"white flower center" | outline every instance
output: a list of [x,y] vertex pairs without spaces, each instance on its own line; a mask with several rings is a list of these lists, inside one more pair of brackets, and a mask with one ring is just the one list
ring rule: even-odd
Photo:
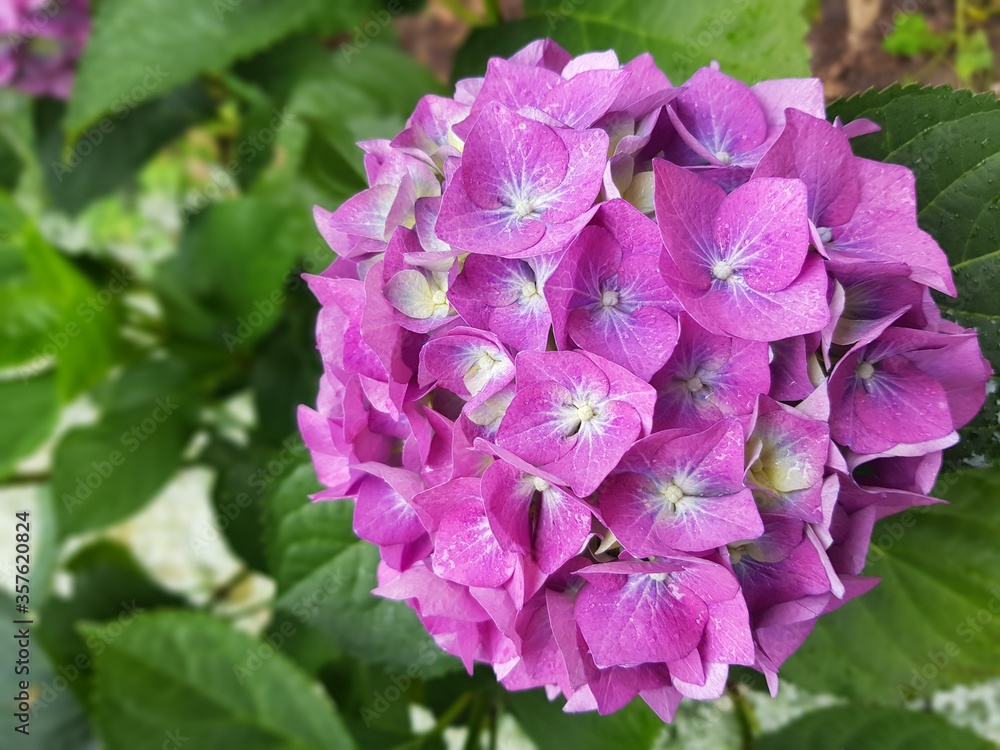
[[684,497],[684,492],[673,482],[661,491],[662,496],[666,502],[675,507]]
[[619,296],[617,292],[613,290],[607,290],[602,293],[600,303],[602,307],[607,308],[615,307],[619,302]]
[[856,368],[856,375],[863,380],[868,380],[872,378],[875,372],[875,370],[872,364],[866,361],[861,361]]
[[734,272],[733,268],[727,263],[723,261],[719,261],[712,267],[712,273],[715,278],[721,281],[726,281],[731,278]]
[[540,492],[544,492],[550,489],[551,485],[543,479],[539,477],[533,477],[533,484],[536,491]]
[[448,304],[446,293],[442,290],[438,289],[433,291],[431,296],[432,302],[435,306],[440,306]]
[[576,405],[575,417],[582,423],[588,422],[594,418],[596,414],[592,405],[588,403],[580,405]]
[[714,154],[715,158],[722,164],[728,166],[732,163],[732,158],[730,154],[725,150],[721,150]]
[[833,238],[832,230],[827,227],[821,227],[817,229],[817,232],[821,241],[824,245],[830,243]]
[[519,197],[514,199],[512,207],[515,214],[521,219],[525,219],[535,215],[537,207],[535,202],[532,198],[524,197]]
[[528,281],[523,284],[521,290],[522,297],[526,299],[530,299],[538,295],[538,290],[536,285],[534,282]]

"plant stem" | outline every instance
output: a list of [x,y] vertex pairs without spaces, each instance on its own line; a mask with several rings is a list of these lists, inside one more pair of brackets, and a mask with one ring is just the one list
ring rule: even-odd
[[499,0],[484,0],[487,14],[487,21],[491,24],[497,24],[503,22],[503,17],[499,5]]
[[0,481],[0,487],[21,486],[32,486],[41,484],[45,484],[51,481],[52,477],[46,473],[38,473],[36,474],[24,474],[11,476],[4,480]]
[[756,736],[759,732],[759,724],[752,706],[742,689],[735,685],[729,685],[727,690],[733,703],[736,716],[740,728],[741,740],[741,750],[753,750]]

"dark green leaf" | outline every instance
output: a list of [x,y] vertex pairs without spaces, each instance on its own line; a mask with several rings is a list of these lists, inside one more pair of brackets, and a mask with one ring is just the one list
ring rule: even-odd
[[193,125],[205,119],[213,112],[215,105],[204,86],[193,84],[171,92],[165,97],[149,102],[143,102],[149,93],[141,87],[117,100],[112,111],[87,129],[67,139],[61,125],[64,109],[62,105],[49,102],[41,109],[40,121],[39,160],[44,171],[46,187],[57,206],[70,213],[77,213],[95,199],[135,182],[139,171],[151,157]]
[[[575,54],[613,48],[623,61],[649,51],[672,80],[680,82],[701,67],[717,59],[724,72],[750,82],[771,78],[809,75],[809,52],[804,40],[807,29],[801,0],[770,2],[763,0],[705,0],[701,2],[626,0],[612,4],[585,2],[581,0],[526,0],[524,19],[474,30],[456,60],[456,77],[483,74],[489,56],[507,56],[534,39],[551,37]],[[753,40],[753,54],[748,54],[747,40]]]
[[352,530],[353,503],[346,501],[310,502],[306,492],[318,490],[311,466],[304,466],[284,480],[273,495],[270,515],[275,535],[270,545],[273,574],[278,584],[278,607],[334,639],[341,649],[364,661],[404,671],[412,665],[420,665],[421,676],[430,676],[457,668],[457,661],[439,651],[409,607],[402,603],[376,597],[370,592],[377,585],[376,572],[379,556],[377,548],[356,538]]
[[74,628],[82,621],[101,622],[94,630],[100,643],[107,644],[134,622],[136,615],[146,610],[161,607],[178,607],[183,605],[183,599],[164,590],[149,577],[126,548],[109,541],[99,541],[77,552],[65,566],[72,579],[72,593],[69,597],[52,596],[39,611],[38,637],[54,665],[78,676],[69,685],[83,699],[88,694],[91,672],[91,661],[88,654],[88,646]]
[[[109,750],[160,750],[171,738],[187,750],[215,750],[234,747],[243,750],[349,750],[355,746],[328,699],[319,696],[310,680],[280,652],[217,619],[197,614],[162,613],[142,616],[101,651],[93,648],[97,677],[93,701],[97,726]],[[98,631],[95,626],[83,626],[83,636],[93,639]],[[168,737],[168,731],[185,739]]]
[[[108,410],[96,424],[73,429],[66,433],[56,447],[53,474],[53,488],[62,536],[100,529],[132,515],[146,505],[174,474],[180,464],[183,451],[192,432],[191,417],[199,408],[201,396],[196,387],[178,379],[171,367],[141,366],[146,374],[138,381],[127,372],[118,382],[124,406]],[[113,387],[108,400],[115,405],[118,388]]]
[[639,699],[614,714],[602,717],[595,712],[569,714],[562,711],[563,700],[549,701],[542,690],[509,693],[504,699],[504,703],[530,738],[541,748],[569,747],[587,750],[611,747],[628,748],[632,750],[652,750],[665,725],[649,707]]
[[[993,94],[975,95],[968,91],[953,91],[947,87],[928,88],[894,86],[880,92],[874,90],[831,104],[828,115],[850,121],[863,116],[880,124],[882,131],[854,139],[852,146],[860,156],[904,165],[915,171],[919,225],[935,237],[950,259],[958,292],[956,299],[937,294],[939,304],[950,319],[978,331],[983,352],[997,370],[1000,366],[1000,307],[995,289],[1000,281],[1000,104]],[[997,403],[992,395],[983,414],[962,431],[963,441],[947,453],[949,462],[972,461],[974,466],[995,461],[1000,454],[1000,437],[997,430]]]
[[155,281],[168,309],[168,320],[189,335],[212,343],[230,353],[246,347],[269,330],[278,321],[286,296],[286,282],[296,258],[306,250],[302,236],[289,228],[300,223],[298,217],[280,204],[256,198],[241,198],[212,205],[189,229],[179,255],[162,268]]
[[1000,675],[1000,665],[994,657],[1000,647],[1000,549],[995,543],[1000,527],[996,503],[1000,493],[1000,473],[983,470],[961,474],[945,474],[934,491],[952,504],[911,510],[877,524],[866,573],[883,581],[870,593],[821,618],[811,637],[781,671],[784,676],[810,690],[884,702],[901,701],[955,684],[993,678]]
[[778,731],[761,737],[755,747],[761,750],[865,750],[908,750],[913,747],[923,750],[996,750],[996,746],[969,731],[949,724],[939,716],[896,708],[884,708],[853,704],[836,706],[809,713]]

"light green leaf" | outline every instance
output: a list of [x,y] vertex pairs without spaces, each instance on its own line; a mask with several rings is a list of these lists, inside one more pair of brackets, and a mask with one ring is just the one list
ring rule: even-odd
[[[174,732],[177,745],[189,750],[217,750],[224,747],[251,750],[350,750],[355,746],[329,699],[318,695],[315,685],[282,654],[218,619],[198,614],[160,613],[141,616],[110,643],[93,649],[96,671],[96,685],[93,700],[96,724],[109,750],[160,750]],[[83,636],[93,641],[98,638],[97,626],[82,626]]]
[[996,543],[1000,529],[997,499],[1000,495],[1000,472],[981,470],[960,474],[944,474],[934,493],[952,503],[915,509],[887,519],[876,526],[866,574],[883,579],[874,590],[821,619],[809,639],[782,669],[782,676],[810,690],[884,702],[899,702],[959,683],[983,680],[1000,676],[1000,665],[994,657],[1000,648],[1000,548]]
[[29,455],[44,442],[54,428],[58,415],[58,396],[55,376],[50,373],[38,377],[5,381],[0,382],[0,404],[2,409],[0,421],[0,481],[9,474],[19,460]]
[[242,59],[299,30],[308,28],[328,32],[347,28],[363,20],[374,7],[370,0],[199,0],[175,0],[167,4],[153,0],[104,0],[97,8],[91,37],[80,64],[66,123],[72,131],[86,127],[106,113],[126,111],[134,101],[162,95],[202,73],[223,70],[236,60]]
[[673,81],[680,83],[697,69],[716,59],[724,72],[752,83],[767,78],[809,76],[809,52],[804,40],[807,28],[803,12],[804,0],[704,0],[700,2],[624,0],[614,3],[599,3],[582,0],[526,0],[524,18],[497,26],[475,29],[456,60],[456,77],[483,74],[489,56],[507,56],[534,39],[551,37],[575,54],[613,48],[623,61],[649,51]]
[[884,39],[882,45],[885,50],[891,54],[902,56],[911,56],[926,52],[935,52],[941,49],[946,41],[944,37],[936,33],[929,27],[924,14],[917,13],[898,13],[893,17],[894,25],[892,30]]
[[949,724],[940,716],[897,708],[884,708],[853,704],[837,706],[809,713],[778,731],[761,737],[755,747],[759,750],[858,750],[908,750],[915,748],[928,750],[996,750],[996,746],[969,731]]
[[30,377],[46,371],[56,364],[58,392],[61,400],[67,401],[101,380],[115,359],[118,346],[118,335],[115,329],[119,301],[112,295],[107,301],[100,299],[100,290],[42,237],[36,226],[5,196],[0,195],[0,367],[14,367],[16,377]]

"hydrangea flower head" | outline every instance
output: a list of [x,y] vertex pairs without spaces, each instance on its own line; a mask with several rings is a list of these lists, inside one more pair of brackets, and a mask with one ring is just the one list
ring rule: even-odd
[[471,665],[486,661],[511,690],[541,687],[566,697],[565,710],[613,712],[638,696],[669,722],[683,698],[706,700],[722,696],[731,665],[754,667],[776,692],[780,666],[806,639],[818,618],[875,585],[861,574],[875,520],[928,502],[946,448],[983,404],[990,372],[974,333],[942,319],[929,291],[955,292],[945,254],[917,224],[912,173],[856,157],[848,139],[866,128],[826,123],[818,80],[767,81],[749,87],[710,66],[675,88],[647,54],[623,65],[612,51],[573,56],[547,39],[489,64],[484,78],[459,81],[453,98],[426,96],[394,140],[363,142],[370,187],[331,212],[316,209],[318,225],[339,258],[308,283],[322,304],[316,335],[325,368],[316,409],[301,407],[300,425],[325,489],[315,500],[354,499],[356,533],[381,549],[377,594],[409,603],[440,647]]

